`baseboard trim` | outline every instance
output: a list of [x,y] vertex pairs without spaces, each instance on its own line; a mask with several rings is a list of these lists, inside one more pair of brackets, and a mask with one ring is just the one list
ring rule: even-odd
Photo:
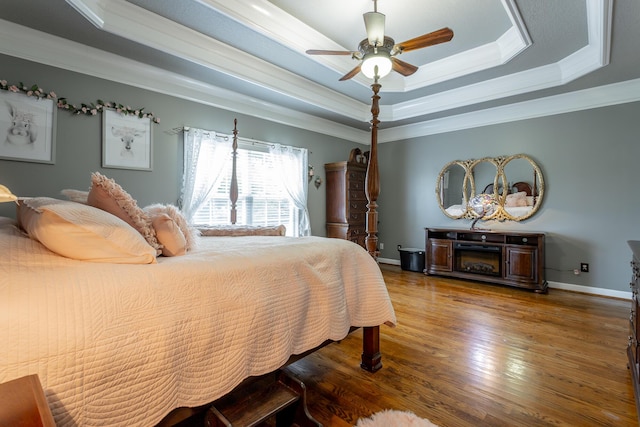
[[554,289],[558,289],[584,293],[596,295],[601,296],[611,297],[631,300],[632,296],[631,292],[614,290],[603,288],[599,288],[587,286],[556,282],[548,281],[548,287]]
[[[549,281],[547,286],[552,289],[557,289],[583,293],[601,296],[617,298],[631,300],[632,296],[631,292],[614,290],[573,284],[559,282]],[[378,262],[385,264],[400,265],[400,261],[399,260],[383,258],[378,258]]]

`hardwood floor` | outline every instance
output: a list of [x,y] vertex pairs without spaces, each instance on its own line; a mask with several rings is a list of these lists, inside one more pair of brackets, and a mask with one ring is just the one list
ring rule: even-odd
[[381,265],[398,320],[398,327],[381,326],[382,370],[372,374],[359,368],[361,348],[361,330],[341,342],[332,344],[285,369],[306,383],[310,413],[325,426],[353,426],[358,419],[384,409],[409,410],[442,427],[489,426],[637,426],[638,421],[626,355],[630,301],[595,296],[552,289],[545,295],[513,288],[430,277],[385,264]]

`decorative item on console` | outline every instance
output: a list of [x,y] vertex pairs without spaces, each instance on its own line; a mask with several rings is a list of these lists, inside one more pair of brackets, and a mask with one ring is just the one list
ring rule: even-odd
[[544,182],[541,170],[533,159],[523,154],[516,155],[465,160],[455,160],[444,166],[439,175],[436,184],[436,192],[441,210],[448,217],[454,219],[474,219],[472,230],[478,220],[521,221],[529,218],[539,210],[544,194]]

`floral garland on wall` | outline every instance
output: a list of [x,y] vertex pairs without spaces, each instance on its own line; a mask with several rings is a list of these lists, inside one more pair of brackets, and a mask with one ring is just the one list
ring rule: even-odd
[[160,119],[154,116],[154,114],[145,112],[143,108],[135,109],[116,102],[105,102],[99,99],[94,103],[87,104],[83,103],[77,105],[68,103],[67,99],[63,97],[58,98],[55,92],[51,91],[47,93],[37,85],[27,86],[21,82],[16,85],[9,85],[6,80],[0,80],[0,90],[4,90],[16,93],[21,93],[27,96],[39,99],[49,99],[56,100],[56,104],[59,109],[67,110],[75,115],[85,115],[94,116],[106,109],[114,109],[116,112],[126,116],[134,116],[140,118],[148,118],[154,123],[160,123]]

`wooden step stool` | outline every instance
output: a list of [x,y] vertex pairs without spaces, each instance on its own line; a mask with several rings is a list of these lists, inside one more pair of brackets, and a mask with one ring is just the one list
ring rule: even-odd
[[206,425],[210,427],[255,427],[264,423],[275,415],[277,427],[288,427],[292,426],[309,427],[322,427],[322,425],[309,414],[306,403],[306,389],[303,382],[279,370],[275,375],[271,374],[261,378],[244,387],[235,390],[215,402],[207,411]]

